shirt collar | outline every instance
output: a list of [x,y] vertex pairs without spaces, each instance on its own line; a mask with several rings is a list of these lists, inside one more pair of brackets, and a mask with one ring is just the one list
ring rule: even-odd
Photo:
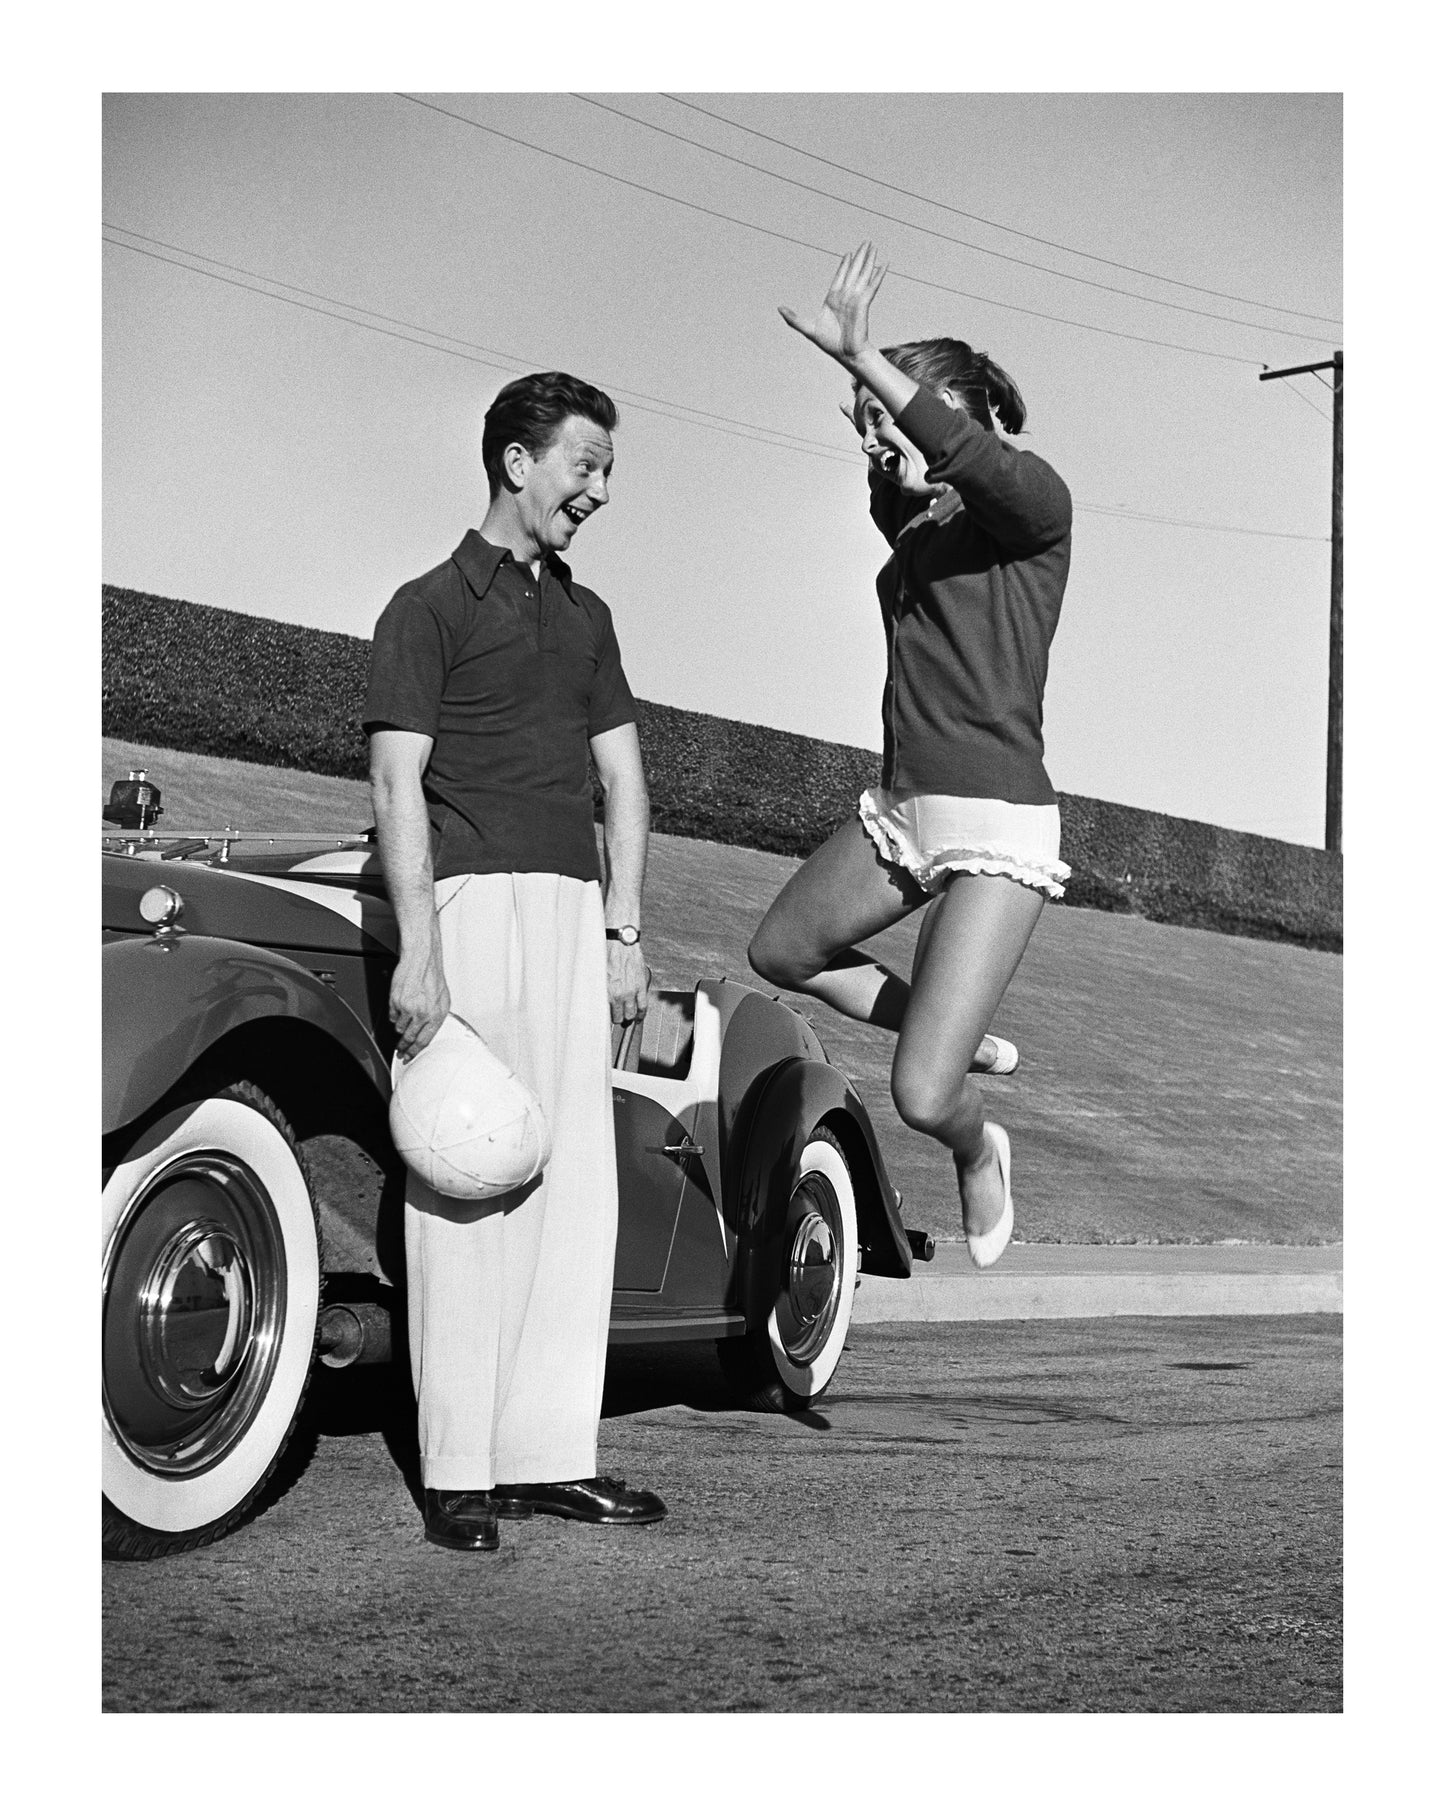
[[[452,557],[478,600],[484,597],[502,564],[515,562],[509,551],[488,541],[475,529],[469,529]],[[575,604],[570,567],[553,553],[548,553],[544,561],[546,567],[561,584],[569,597]]]

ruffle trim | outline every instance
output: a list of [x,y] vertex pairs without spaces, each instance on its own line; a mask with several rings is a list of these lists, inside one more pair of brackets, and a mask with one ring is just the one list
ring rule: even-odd
[[1064,883],[1072,874],[1071,866],[1057,861],[1025,861],[995,844],[984,842],[964,846],[942,848],[925,857],[920,856],[900,834],[892,822],[881,812],[867,791],[859,799],[858,813],[865,829],[884,858],[906,870],[922,890],[933,892],[943,877],[954,872],[1005,876],[1041,891],[1054,900],[1064,897]]

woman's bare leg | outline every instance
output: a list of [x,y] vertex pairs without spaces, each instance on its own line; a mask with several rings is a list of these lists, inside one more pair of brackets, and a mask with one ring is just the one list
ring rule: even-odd
[[[920,924],[914,959],[914,972],[918,970],[922,961],[943,901],[943,893],[935,896],[924,911]],[[984,1034],[974,1057],[973,1070],[991,1071],[998,1053],[998,1046],[991,1034]],[[902,1012],[898,1021],[888,1025],[897,1029],[902,1027]]]
[[[781,987],[815,996],[847,1017],[897,1032],[903,1027],[911,986],[889,968],[857,951],[853,943],[870,938],[929,901],[903,871],[882,861],[859,820],[844,824],[801,866],[771,905],[749,948],[749,961],[758,974]],[[928,903],[920,929],[913,971],[918,971],[944,898],[941,894]],[[985,1035],[974,1053],[987,1068],[996,1049]]]
[[998,1004],[1016,970],[1043,906],[1042,894],[1006,877],[959,873],[928,909],[917,942],[911,984],[853,947],[916,910],[925,898],[904,874],[880,860],[860,822],[846,823],[800,867],[771,905],[748,950],[753,969],[772,983],[819,998],[844,1015],[900,1032],[892,1076],[893,1101],[906,1124],[941,1141],[954,1152],[968,1233],[985,1234],[1001,1217],[1004,1205],[1001,1177],[983,1132],[984,1112],[978,1086],[968,1075]]
[[870,938],[919,908],[927,898],[903,872],[881,861],[860,820],[845,823],[794,873],[772,904],[748,947],[753,970],[773,984],[819,998],[847,1017],[897,1031],[902,1026],[911,988],[893,971],[856,950],[854,943]]
[[905,1123],[940,1140],[954,1152],[963,1196],[965,1229],[974,1234],[987,1232],[1002,1215],[1004,1200],[1000,1175],[983,1132],[984,1111],[979,1087],[967,1074],[983,1035],[1021,959],[1044,902],[1039,892],[1006,877],[959,873],[930,912],[915,955],[913,982],[893,1066],[892,1085],[894,1102]]

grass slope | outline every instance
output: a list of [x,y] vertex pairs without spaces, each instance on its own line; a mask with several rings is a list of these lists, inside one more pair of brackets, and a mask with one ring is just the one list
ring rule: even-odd
[[[1332,1242],[1342,1238],[1341,964],[1328,954],[1081,909],[1045,912],[994,1026],[1022,1047],[1023,1063],[1014,1077],[981,1081],[1015,1148],[1015,1193],[1019,1240],[1077,1242],[1191,1241]],[[752,983],[745,950],[756,922],[797,862],[784,856],[654,834],[647,887],[647,947],[657,983],[667,986],[723,973]],[[162,788],[166,827],[263,827],[281,831],[358,830],[372,819],[365,784],[102,740],[104,783],[140,764]],[[905,1219],[953,1240],[959,1220],[951,1164],[941,1147],[899,1125],[888,1098],[892,1037],[810,1005],[805,1009],[836,1063],[853,1077],[874,1119],[890,1173],[904,1194]],[[879,938],[875,950],[906,974],[916,933],[907,923]]]

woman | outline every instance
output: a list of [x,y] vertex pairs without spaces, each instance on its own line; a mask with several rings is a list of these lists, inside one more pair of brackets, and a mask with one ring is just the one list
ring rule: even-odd
[[[1041,724],[1047,658],[1070,566],[1071,501],[1067,488],[1046,462],[1001,440],[995,425],[1017,434],[1026,416],[1022,398],[1008,374],[958,340],[927,340],[879,351],[868,339],[868,312],[887,271],[868,242],[843,260],[820,310],[809,319],[780,308],[786,322],[843,366],[854,382],[852,417],[868,459],[872,516],[893,550],[877,581],[889,646],[882,786],[863,793],[858,814],[810,856],[777,897],[749,947],[754,970],[774,984],[820,998],[847,1016],[898,1032],[891,1091],[902,1120],[951,1149],[959,1181],[966,1245],[976,1265],[991,1266],[1007,1245],[1013,1225],[1008,1137],[984,1112],[972,1065],[993,1066],[985,1034],[1048,896],[1062,896],[1058,801],[1044,769]],[[925,905],[910,985],[854,946]]]

